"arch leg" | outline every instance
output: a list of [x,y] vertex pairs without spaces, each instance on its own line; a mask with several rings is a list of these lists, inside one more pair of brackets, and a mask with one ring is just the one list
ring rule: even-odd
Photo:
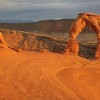
[[100,32],[98,33],[97,34],[97,39],[98,43],[97,44],[95,56],[96,58],[100,58]]
[[69,38],[68,42],[67,43],[66,53],[73,54],[77,54],[79,50],[79,46],[76,40],[72,38]]

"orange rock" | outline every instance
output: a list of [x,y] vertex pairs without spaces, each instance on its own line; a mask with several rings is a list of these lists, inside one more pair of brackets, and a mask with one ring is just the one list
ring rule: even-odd
[[3,48],[7,48],[8,46],[3,36],[2,35],[1,31],[0,33],[0,47]]
[[66,51],[67,52],[71,53],[69,54],[74,54],[78,53],[79,49],[79,46],[76,40],[72,38],[71,37],[68,41]]
[[96,58],[100,58],[100,44],[98,44],[96,50],[95,56]]
[[92,29],[95,33],[96,32],[98,44],[97,47],[95,57],[100,57],[100,26],[99,19],[100,21],[100,16],[95,14],[89,13],[85,12],[87,13],[83,13],[79,14],[78,19],[77,17],[75,24],[74,22],[70,29],[70,36],[68,41],[67,46],[66,52],[71,52],[75,53],[76,52],[77,53],[79,49],[78,45],[76,41],[76,39],[79,34],[87,24],[91,30]]

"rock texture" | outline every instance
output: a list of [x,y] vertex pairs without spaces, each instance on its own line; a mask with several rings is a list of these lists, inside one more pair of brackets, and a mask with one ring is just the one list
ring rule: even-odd
[[70,52],[77,53],[78,52],[78,48],[80,47],[76,46],[79,44],[76,43],[76,39],[79,34],[83,29],[86,25],[88,25],[90,29],[91,29],[95,32],[97,36],[97,40],[98,42],[96,52],[95,57],[100,57],[100,22],[99,24],[100,20],[100,16],[98,15],[93,14],[89,13],[82,13],[80,14],[79,14],[78,18],[77,18],[75,23],[73,23],[71,28],[70,29],[70,35],[69,40],[67,46],[66,52]]
[[[22,50],[37,51],[45,52],[49,51],[59,53],[65,53],[67,41],[63,40],[59,40],[58,38],[54,38],[46,35],[37,34],[33,33],[20,31],[12,30],[1,29],[0,32],[2,32],[2,34],[7,42],[11,49],[16,50],[18,53],[22,48]],[[77,41],[72,39],[69,41],[71,44],[73,47],[73,44],[77,46],[72,49],[69,50],[73,51],[74,49],[74,52],[78,52],[79,49],[79,53],[78,54],[83,57],[88,58],[94,58],[96,47],[96,45],[94,44],[90,45],[92,44],[80,43],[79,42],[79,46],[77,42],[76,42]],[[70,42],[71,41],[72,41],[74,42]],[[71,54],[73,53],[72,51]]]
[[92,60],[85,59],[81,57],[77,56],[67,55],[48,52],[44,53],[39,52],[31,52],[33,51],[20,53],[19,54],[15,52],[8,48],[7,49],[3,49],[5,50],[0,49],[0,100],[100,100],[100,59]]
[[12,30],[1,29],[0,31],[2,32],[4,37],[5,37],[5,39],[9,45],[15,48],[21,48],[23,50],[27,50],[34,51],[32,50],[37,51],[44,51],[48,50],[49,51],[63,53],[66,47],[66,43],[68,42],[61,40],[57,39],[44,35],[32,33],[20,31]]
[[0,33],[0,48],[7,48],[8,46],[1,32]]
[[68,53],[73,54],[78,53],[79,49],[79,46],[75,39],[70,38],[68,41],[67,45],[66,52],[70,52]]

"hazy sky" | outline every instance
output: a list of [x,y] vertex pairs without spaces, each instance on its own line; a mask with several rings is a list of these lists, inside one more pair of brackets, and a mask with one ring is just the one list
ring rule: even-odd
[[49,19],[64,18],[74,18],[76,17],[78,13],[85,12],[91,12],[100,14],[100,0],[0,0],[0,19],[17,19],[32,20],[36,20],[34,21],[39,20]]

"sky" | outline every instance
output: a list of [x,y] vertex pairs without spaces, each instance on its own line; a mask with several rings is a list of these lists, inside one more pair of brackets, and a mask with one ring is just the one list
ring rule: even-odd
[[76,18],[78,13],[85,12],[92,12],[98,14],[100,14],[100,0],[0,0],[0,19],[16,19],[31,20],[35,21],[51,19],[55,19],[72,18]]

